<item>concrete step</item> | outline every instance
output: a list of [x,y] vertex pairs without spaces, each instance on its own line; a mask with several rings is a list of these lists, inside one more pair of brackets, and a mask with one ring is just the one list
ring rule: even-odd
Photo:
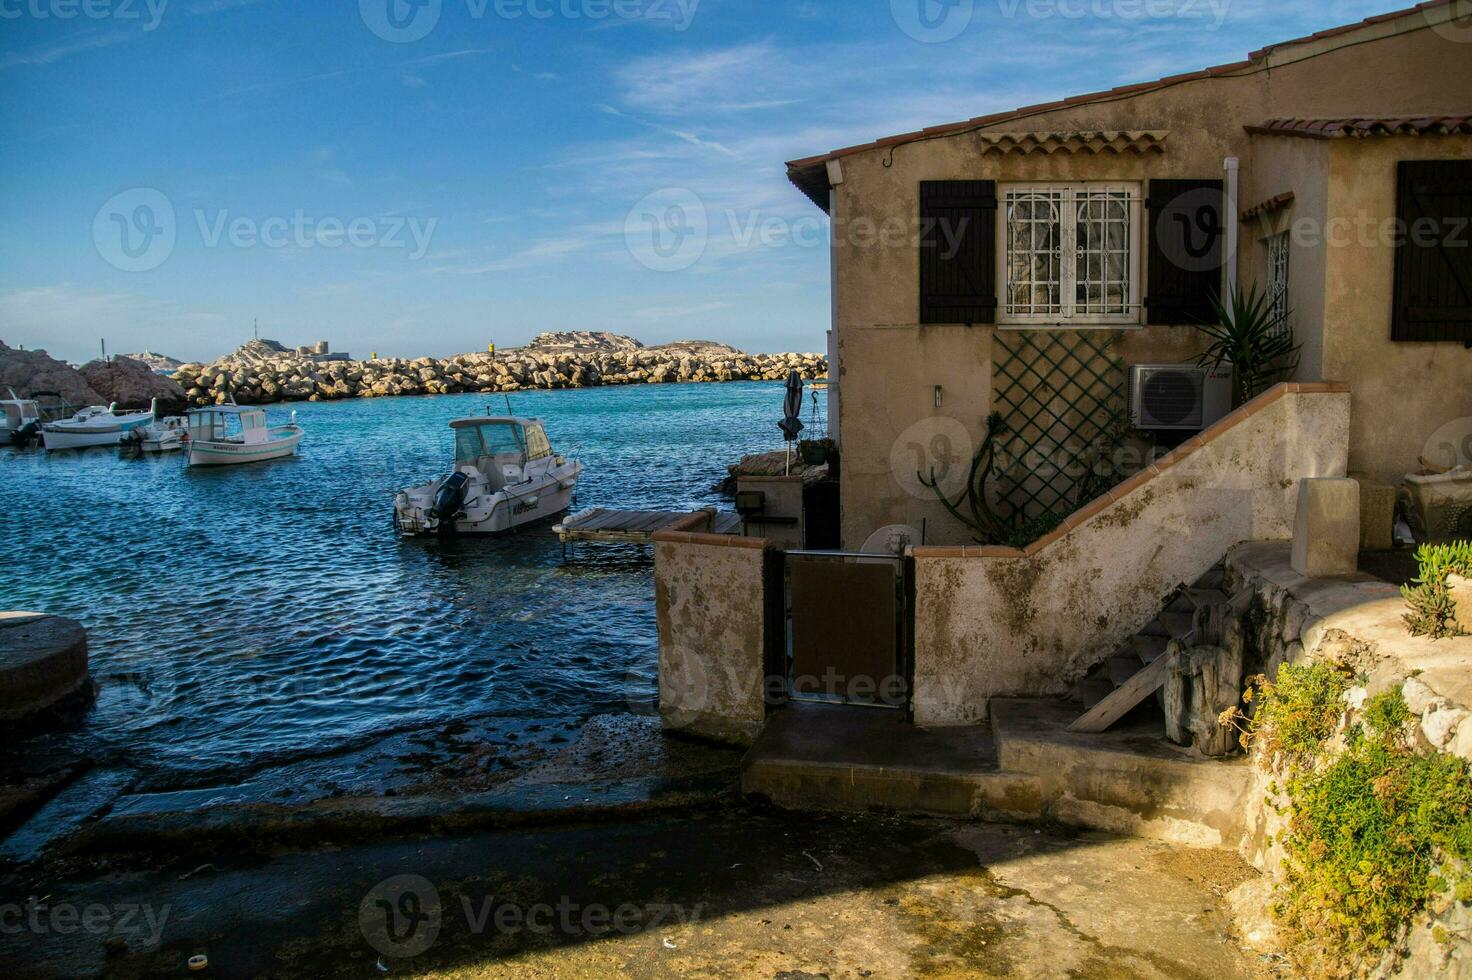
[[772,714],[742,764],[741,791],[791,809],[863,810],[877,808],[969,818],[1023,819],[1037,816],[1036,778],[998,772],[989,725],[927,730],[908,724],[902,712],[850,706],[793,703]]
[[1193,588],[1200,589],[1221,589],[1224,583],[1225,575],[1224,565],[1217,565],[1207,572],[1193,584]]
[[1090,675],[1078,683],[1077,690],[1077,695],[1086,709],[1091,708],[1114,690],[1116,686],[1107,677],[1100,675]]
[[1109,678],[1115,687],[1122,686],[1143,668],[1138,656],[1115,656],[1106,661],[1106,667]]
[[1228,603],[1231,599],[1227,594],[1219,589],[1193,588],[1187,590],[1184,594],[1192,604],[1193,609],[1212,604]]
[[1159,616],[1159,622],[1165,631],[1163,635],[1188,643],[1193,631],[1193,612],[1182,612],[1168,611]]
[[1169,642],[1168,638],[1161,636],[1151,636],[1139,635],[1132,638],[1130,642],[1131,648],[1141,665],[1149,665],[1165,653]]
[[1037,778],[1045,817],[1072,825],[1199,846],[1234,846],[1246,832],[1241,813],[1252,783],[1252,766],[1245,758],[1207,759],[1166,741],[1161,717],[1129,716],[1104,733],[1075,734],[1066,730],[1077,715],[1076,705],[1054,700],[997,698],[990,702],[992,728],[1002,773]]

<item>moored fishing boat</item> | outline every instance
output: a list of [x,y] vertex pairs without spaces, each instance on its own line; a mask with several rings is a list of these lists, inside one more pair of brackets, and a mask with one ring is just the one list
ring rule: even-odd
[[31,441],[38,434],[43,421],[39,405],[35,400],[19,398],[13,389],[9,389],[10,399],[0,400],[0,445],[21,445]]
[[264,409],[230,403],[191,410],[188,414],[188,466],[238,465],[278,459],[294,455],[304,435],[302,428],[294,423],[278,426],[269,426]]
[[154,422],[157,402],[152,407],[147,411],[117,412],[115,404],[108,406],[94,406],[84,409],[70,418],[45,423],[42,427],[43,440],[47,451],[70,450],[99,447],[117,446],[133,432]]
[[186,447],[189,439],[187,418],[175,416],[161,419],[131,433],[127,441],[142,453],[162,453],[178,451]]
[[438,480],[397,493],[394,506],[394,525],[405,536],[429,533],[493,534],[559,514],[568,509],[582,468],[579,462],[555,454],[540,420],[509,416],[489,416],[458,419],[450,423],[455,439],[454,471]]

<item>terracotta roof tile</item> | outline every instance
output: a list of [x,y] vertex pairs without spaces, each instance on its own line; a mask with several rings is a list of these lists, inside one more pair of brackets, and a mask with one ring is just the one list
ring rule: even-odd
[[1247,132],[1254,134],[1320,139],[1353,138],[1406,135],[1410,136],[1472,134],[1472,115],[1454,116],[1390,117],[1319,119],[1271,119],[1261,124],[1244,127]]

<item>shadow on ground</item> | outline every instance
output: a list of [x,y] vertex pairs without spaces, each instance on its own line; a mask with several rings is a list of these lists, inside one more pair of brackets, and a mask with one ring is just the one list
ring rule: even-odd
[[[144,871],[120,855],[73,867],[58,880],[26,882],[30,900],[6,887],[7,927],[0,935],[0,965],[8,975],[141,977],[185,974],[190,956],[208,956],[203,976],[763,976],[942,976],[1233,977],[1253,975],[1260,965],[1238,950],[1220,896],[1253,872],[1227,852],[1183,850],[1152,842],[1020,827],[860,815],[802,815],[735,803],[714,809],[600,825],[500,831],[338,847],[180,856]],[[90,928],[56,916],[64,909],[101,909]]]

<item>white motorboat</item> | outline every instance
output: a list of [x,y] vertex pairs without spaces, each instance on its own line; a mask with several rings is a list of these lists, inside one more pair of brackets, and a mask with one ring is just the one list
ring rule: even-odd
[[232,403],[191,410],[188,414],[187,445],[189,466],[214,466],[247,464],[293,456],[304,435],[302,428],[294,423],[278,426],[269,426],[264,409],[256,407],[239,406]]
[[508,416],[461,418],[450,423],[455,443],[454,471],[438,480],[397,493],[394,506],[394,525],[405,536],[433,533],[495,534],[567,511],[582,469],[580,463],[555,454],[540,420]]
[[35,400],[18,398],[13,389],[9,389],[10,399],[0,400],[0,445],[20,445],[29,441],[39,434],[43,419],[39,405]]
[[118,412],[115,404],[106,407],[94,406],[84,409],[70,418],[46,423],[42,426],[43,440],[47,451],[68,450],[112,446],[117,446],[133,432],[146,426],[155,420],[156,401],[148,411]]
[[189,441],[188,418],[175,416],[160,419],[130,434],[129,441],[142,453],[163,453],[179,451],[186,447]]

